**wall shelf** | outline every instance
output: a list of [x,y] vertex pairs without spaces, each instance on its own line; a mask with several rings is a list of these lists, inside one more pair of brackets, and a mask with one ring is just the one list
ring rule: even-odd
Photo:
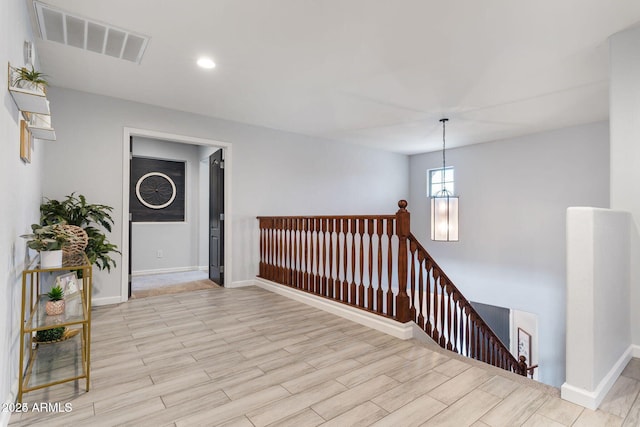
[[34,138],[55,141],[56,137],[55,130],[51,126],[51,118],[49,115],[39,114],[35,113],[23,112],[23,117],[27,123],[27,127],[33,136]]
[[8,89],[17,107],[22,113],[25,119],[28,123],[28,128],[34,138],[46,140],[56,140],[55,130],[51,127],[50,108],[49,101],[46,96],[46,91],[43,85],[26,82],[22,82],[15,84],[19,72],[19,68],[13,67],[8,63]]

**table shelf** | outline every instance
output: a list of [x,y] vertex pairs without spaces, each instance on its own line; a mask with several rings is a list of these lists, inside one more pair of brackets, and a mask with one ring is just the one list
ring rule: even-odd
[[[78,255],[63,257],[63,266],[51,268],[41,268],[37,258],[31,261],[22,274],[22,317],[20,335],[20,356],[19,365],[21,374],[17,401],[22,403],[23,393],[62,383],[84,379],[86,391],[89,391],[90,381],[91,306],[92,280],[92,266],[84,253]],[[77,291],[66,296],[64,313],[54,316],[47,315],[45,308],[48,298],[42,287],[46,278],[52,285],[54,277],[63,276],[69,272],[74,272],[80,276],[76,285]],[[36,332],[63,326],[68,331],[76,334],[64,340],[48,343],[39,343],[35,341]]]

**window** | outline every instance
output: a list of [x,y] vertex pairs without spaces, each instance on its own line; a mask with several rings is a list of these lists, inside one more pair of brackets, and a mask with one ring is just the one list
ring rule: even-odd
[[431,169],[427,171],[427,197],[432,197],[445,188],[451,195],[455,194],[454,187],[454,167],[446,167],[443,174],[443,168]]

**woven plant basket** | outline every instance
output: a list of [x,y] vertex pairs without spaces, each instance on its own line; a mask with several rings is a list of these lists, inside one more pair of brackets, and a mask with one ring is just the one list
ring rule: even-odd
[[88,237],[86,232],[79,226],[71,225],[66,224],[61,227],[73,236],[63,245],[62,249],[65,256],[67,256],[84,252],[85,249],[88,243]]

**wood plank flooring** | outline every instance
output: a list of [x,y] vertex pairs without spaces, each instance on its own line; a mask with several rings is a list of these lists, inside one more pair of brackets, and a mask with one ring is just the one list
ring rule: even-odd
[[[319,426],[517,426],[622,425],[628,413],[636,421],[640,411],[634,398],[608,400],[611,412],[587,410],[558,398],[556,390],[416,341],[403,341],[255,287],[237,289],[218,288],[132,300],[127,303],[94,309],[93,322],[91,390],[84,393],[81,383],[71,383],[25,394],[25,403],[52,402],[71,403],[73,411],[65,413],[30,412],[13,414],[10,426]],[[624,382],[617,387],[622,391],[635,391],[634,385]],[[640,377],[640,366],[629,367],[629,375]]]

